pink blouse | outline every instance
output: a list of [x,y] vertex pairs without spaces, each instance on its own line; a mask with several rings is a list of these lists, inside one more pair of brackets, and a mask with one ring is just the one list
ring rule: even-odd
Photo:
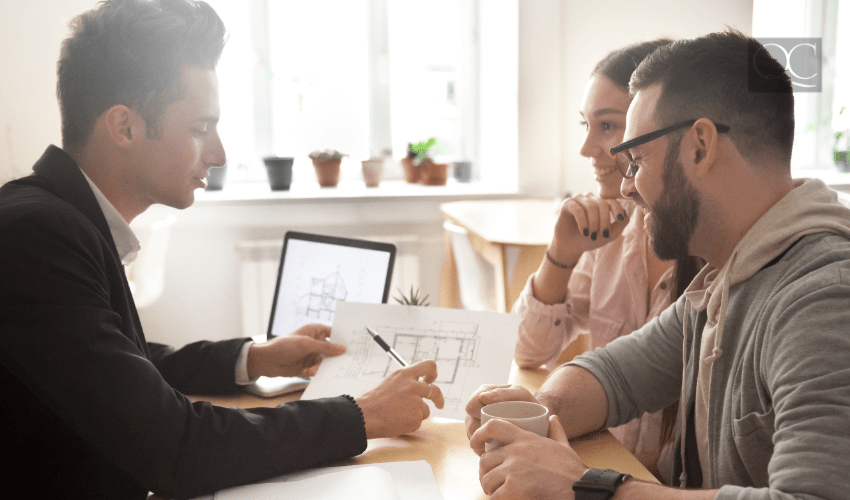
[[[659,314],[671,304],[674,284],[672,267],[663,274],[651,293],[647,293],[648,279],[646,254],[648,237],[643,222],[645,211],[635,207],[628,225],[621,236],[602,247],[584,254],[574,269],[568,284],[566,302],[547,306],[534,298],[531,287],[532,275],[512,310],[522,316],[515,353],[516,363],[522,367],[545,367],[552,371],[562,351],[581,334],[588,334],[591,350],[606,345],[615,338],[631,333]],[[643,464],[652,470],[657,466],[665,480],[669,481],[671,462],[667,457],[659,461],[662,411],[645,415],[619,427],[609,429]]]

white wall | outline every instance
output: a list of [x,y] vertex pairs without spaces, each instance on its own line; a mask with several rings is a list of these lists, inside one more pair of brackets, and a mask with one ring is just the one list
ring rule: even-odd
[[0,0],[0,99],[0,185],[7,180],[27,174],[50,142],[59,146],[61,141],[58,106],[55,94],[55,71],[61,42],[68,34],[67,23],[72,17],[94,5],[94,0]]
[[563,183],[564,136],[561,122],[566,100],[563,81],[565,37],[562,28],[562,17],[566,2],[562,0],[519,1],[519,65],[518,133],[519,149],[518,164],[520,189],[535,196],[555,197]]
[[560,195],[567,191],[575,192],[596,191],[596,186],[587,160],[578,154],[583,136],[578,109],[585,82],[596,63],[608,53],[631,43],[663,37],[687,38],[725,29],[727,25],[749,34],[752,26],[752,0],[639,0],[536,0],[520,2],[520,53],[519,168],[520,186],[526,193],[546,197]]

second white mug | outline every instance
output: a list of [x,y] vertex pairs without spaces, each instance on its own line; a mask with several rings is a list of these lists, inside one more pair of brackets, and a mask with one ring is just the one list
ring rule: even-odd
[[[549,424],[548,422],[549,412],[548,408],[537,403],[524,401],[504,401],[484,406],[481,410],[481,424],[483,425],[494,418],[508,421],[519,427],[544,437],[548,437]],[[495,440],[488,440],[485,444],[485,452],[503,445]]]

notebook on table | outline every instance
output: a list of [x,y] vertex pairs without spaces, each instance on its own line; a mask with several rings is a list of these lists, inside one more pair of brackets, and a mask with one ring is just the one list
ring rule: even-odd
[[[268,339],[289,334],[305,324],[314,323],[332,325],[336,303],[340,301],[374,303],[386,303],[389,296],[396,248],[394,244],[290,231],[285,233],[267,335]],[[298,377],[261,377],[255,383],[245,386],[247,390],[257,395],[270,397],[303,389],[310,379]]]

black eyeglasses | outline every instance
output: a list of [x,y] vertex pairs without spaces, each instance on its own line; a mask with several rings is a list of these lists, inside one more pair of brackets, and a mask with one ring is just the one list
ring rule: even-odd
[[[636,174],[639,168],[628,150],[652,141],[680,128],[692,126],[698,120],[689,120],[646,134],[640,136],[614,147],[609,150],[620,171],[625,178],[633,178]],[[730,131],[730,126],[719,124],[714,124],[719,133],[726,133]]]

